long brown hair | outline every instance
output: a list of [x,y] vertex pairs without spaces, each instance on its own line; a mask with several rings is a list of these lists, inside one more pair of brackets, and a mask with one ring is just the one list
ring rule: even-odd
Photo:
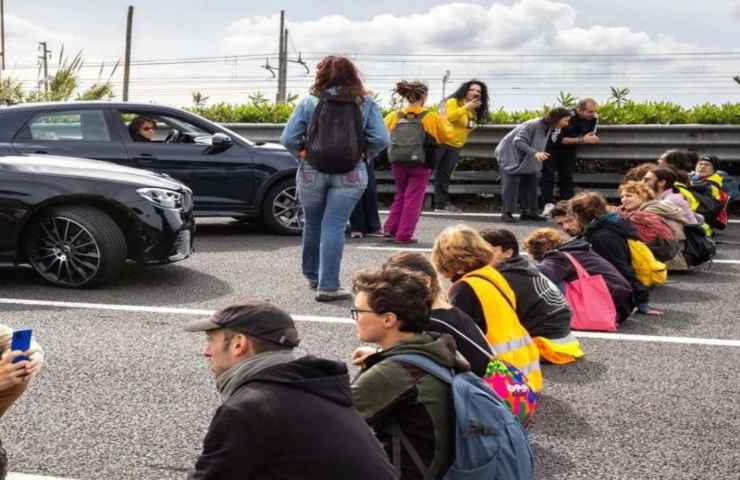
[[316,95],[320,95],[322,91],[334,87],[341,89],[354,97],[364,97],[366,92],[359,76],[359,72],[353,62],[346,57],[331,55],[322,59],[317,65],[315,81],[310,90],[311,94]]

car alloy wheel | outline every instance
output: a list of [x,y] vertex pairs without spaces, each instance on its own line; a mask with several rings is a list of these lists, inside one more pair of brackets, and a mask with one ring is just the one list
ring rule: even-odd
[[39,223],[36,233],[32,238],[29,250],[29,261],[37,272],[47,280],[58,285],[73,287],[87,284],[98,272],[101,266],[101,250],[93,234],[83,225],[69,218],[54,216],[45,219]]
[[297,197],[297,190],[295,185],[290,185],[277,193],[272,203],[272,215],[276,222],[282,226],[287,230],[299,232],[302,230],[304,222],[302,207]]

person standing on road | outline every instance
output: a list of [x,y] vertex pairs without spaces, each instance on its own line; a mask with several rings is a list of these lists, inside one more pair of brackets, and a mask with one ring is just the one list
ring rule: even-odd
[[384,226],[384,232],[392,238],[395,243],[403,244],[418,243],[413,235],[421,213],[427,186],[431,173],[435,155],[439,144],[447,140],[450,134],[450,127],[444,116],[424,109],[428,91],[427,85],[421,82],[402,81],[397,83],[395,92],[409,102],[406,108],[389,113],[385,118],[385,124],[390,132],[391,142],[388,151],[389,160],[396,185],[396,190],[389,214]]
[[340,287],[339,274],[344,245],[346,225],[356,204],[363,194],[368,182],[367,163],[388,146],[389,137],[377,104],[367,95],[356,67],[349,59],[339,56],[328,56],[318,63],[315,82],[310,91],[310,95],[300,102],[291,116],[281,136],[281,143],[298,159],[297,184],[298,196],[304,211],[302,270],[311,288],[317,290],[316,301],[333,301],[351,298],[351,293]]
[[300,342],[292,317],[282,310],[268,303],[258,302],[231,306],[223,309],[210,318],[192,321],[184,329],[191,332],[206,332],[206,342],[203,353],[210,363],[223,403],[216,412],[204,441],[203,449],[189,480],[296,479],[339,479],[390,480],[396,478],[394,470],[382,448],[363,419],[353,407],[348,374],[345,364],[309,356],[298,358],[293,351]]
[[543,215],[548,216],[550,210],[554,205],[554,194],[555,176],[557,173],[560,200],[568,200],[573,197],[575,190],[573,175],[577,157],[576,153],[578,145],[587,144],[598,144],[600,140],[596,133],[598,105],[594,99],[586,98],[579,101],[567,127],[561,129],[550,145],[550,157],[542,163],[542,176],[540,180],[541,196],[541,202],[544,206]]
[[451,176],[460,158],[461,151],[473,129],[480,124],[488,121],[489,113],[489,96],[486,84],[478,80],[473,79],[462,84],[442,105],[439,112],[445,114],[452,127],[452,134],[438,150],[434,175],[434,211],[458,211],[455,207],[449,203],[449,187]]
[[538,175],[542,169],[542,163],[549,158],[549,154],[545,152],[547,141],[554,129],[561,129],[568,125],[569,121],[573,114],[571,110],[564,108],[555,108],[540,118],[536,118],[525,122],[516,127],[503,138],[496,147],[495,153],[501,178],[503,210],[502,221],[508,223],[515,223],[516,219],[512,215],[520,201],[521,220],[538,221],[547,220],[539,214],[537,200]]

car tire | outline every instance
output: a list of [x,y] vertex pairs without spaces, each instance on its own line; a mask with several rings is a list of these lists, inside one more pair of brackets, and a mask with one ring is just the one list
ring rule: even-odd
[[296,183],[294,178],[285,178],[274,185],[270,188],[262,203],[262,220],[267,229],[274,233],[285,235],[301,235],[303,228],[303,212],[299,201],[297,195]]
[[30,225],[25,238],[26,255],[36,273],[46,281],[56,286],[68,288],[87,288],[101,285],[118,277],[124,267],[127,256],[127,246],[124,233],[115,221],[105,213],[95,208],[86,206],[64,206],[53,208],[44,213]]

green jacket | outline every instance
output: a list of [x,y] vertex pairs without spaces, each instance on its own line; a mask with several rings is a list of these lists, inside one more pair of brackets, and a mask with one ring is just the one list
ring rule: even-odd
[[[433,335],[424,333],[371,356],[366,360],[365,367],[352,384],[352,393],[355,407],[376,433],[389,456],[393,458],[392,438],[390,427],[397,422],[435,478],[441,477],[448,469],[452,462],[454,453],[454,414],[450,386],[440,380],[413,366],[393,361],[392,356],[407,353],[417,353],[428,357],[443,365],[458,371],[469,371],[468,363],[456,352],[454,340],[448,335]],[[421,474],[406,451],[402,448],[401,465],[401,478],[405,480],[422,479]]]

